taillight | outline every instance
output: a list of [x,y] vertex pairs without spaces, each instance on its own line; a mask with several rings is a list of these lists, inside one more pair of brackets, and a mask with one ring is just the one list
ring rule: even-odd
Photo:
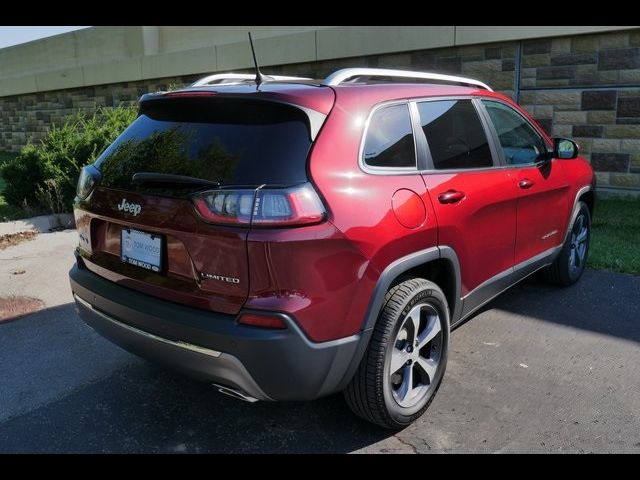
[[211,223],[240,225],[250,223],[255,194],[255,190],[216,190],[198,194],[193,199],[197,210],[203,219]]
[[101,173],[94,165],[87,165],[81,169],[77,185],[76,194],[79,200],[85,200],[91,193],[101,178]]
[[243,189],[233,190],[215,190],[199,193],[193,199],[195,205],[198,212],[205,221],[218,224],[247,225],[271,227],[307,225],[320,222],[325,218],[325,209],[320,199],[310,183],[294,187],[281,189],[265,188],[254,190]]

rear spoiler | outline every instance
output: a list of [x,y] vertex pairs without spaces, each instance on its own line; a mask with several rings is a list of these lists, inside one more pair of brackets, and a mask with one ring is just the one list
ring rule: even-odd
[[327,115],[318,111],[290,102],[275,95],[267,93],[258,96],[254,93],[249,94],[237,93],[230,94],[209,90],[190,89],[167,92],[161,92],[144,94],[140,99],[138,103],[140,114],[144,113],[145,105],[158,101],[171,101],[172,99],[189,98],[204,98],[245,99],[258,102],[268,102],[277,103],[295,108],[303,112],[307,118],[310,136],[312,142],[315,140],[323,124],[326,119]]

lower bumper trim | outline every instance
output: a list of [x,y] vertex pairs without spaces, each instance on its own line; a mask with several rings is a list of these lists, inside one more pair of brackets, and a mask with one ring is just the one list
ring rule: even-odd
[[74,296],[79,316],[92,328],[101,335],[130,352],[203,380],[226,385],[230,390],[240,392],[243,396],[256,400],[272,400],[257,384],[240,360],[233,355],[184,342],[167,339],[128,325],[97,309],[90,303],[75,293]]
[[88,309],[92,310],[95,314],[100,316],[106,321],[114,324],[121,328],[126,329],[135,334],[144,336],[151,340],[160,342],[177,347],[196,352],[216,358],[220,357],[221,352],[180,341],[173,341],[150,333],[136,328],[121,322],[94,308],[91,304],[74,293],[74,299]]
[[280,317],[288,324],[286,329],[272,330],[239,325],[234,315],[199,309],[147,295],[114,282],[109,281],[83,268],[79,262],[69,272],[71,287],[80,317],[91,327],[104,337],[130,352],[208,382],[218,384],[260,400],[295,401],[310,400],[342,390],[349,380],[351,366],[360,360],[354,357],[359,348],[369,337],[363,333],[326,342],[314,343],[307,338],[293,318],[283,313],[269,312]]

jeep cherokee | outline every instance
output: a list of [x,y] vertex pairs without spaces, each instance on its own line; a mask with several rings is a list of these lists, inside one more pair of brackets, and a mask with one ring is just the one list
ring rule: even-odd
[[215,74],[181,90],[143,95],[139,102],[139,117],[80,176],[75,207],[79,244],[69,278],[79,314],[89,326],[125,349],[213,383],[222,392],[246,400],[310,400],[342,390],[351,409],[365,419],[388,428],[403,428],[421,415],[433,399],[445,372],[450,332],[502,291],[539,269],[555,284],[570,285],[579,279],[586,265],[596,178],[571,139],[551,139],[523,109],[477,80],[429,73],[376,69],[343,69],[321,81],[269,76],[263,84],[244,74]]

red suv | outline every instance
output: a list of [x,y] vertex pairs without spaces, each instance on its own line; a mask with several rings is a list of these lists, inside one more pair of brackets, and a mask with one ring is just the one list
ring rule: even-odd
[[321,81],[271,76],[262,84],[250,75],[214,75],[182,90],[143,95],[138,119],[80,176],[75,209],[79,245],[69,278],[80,316],[99,333],[130,351],[214,383],[221,392],[246,400],[310,400],[342,390],[355,414],[385,427],[400,429],[419,417],[430,404],[441,382],[447,360],[450,331],[501,292],[541,268],[551,280],[564,286],[576,282],[583,272],[588,251],[595,185],[593,171],[570,139],[552,139],[516,104],[477,80],[428,73],[374,69],[344,69]]

